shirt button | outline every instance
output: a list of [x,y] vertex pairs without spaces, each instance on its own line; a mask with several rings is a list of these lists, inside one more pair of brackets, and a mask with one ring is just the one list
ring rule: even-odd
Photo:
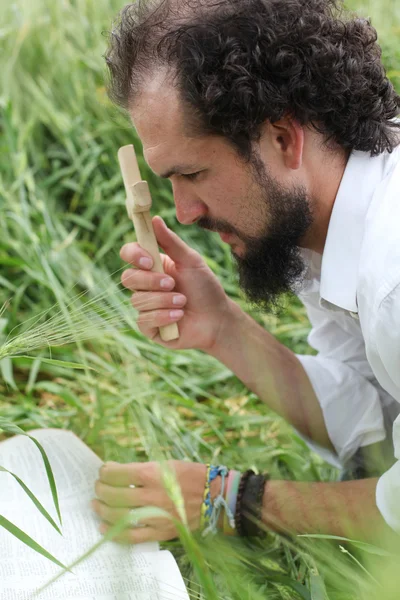
[[352,312],[350,311],[349,313],[351,317],[357,320],[359,320],[359,316],[358,313],[354,312]]

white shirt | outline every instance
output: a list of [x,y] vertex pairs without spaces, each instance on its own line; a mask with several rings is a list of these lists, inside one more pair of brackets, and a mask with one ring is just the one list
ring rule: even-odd
[[306,307],[312,327],[308,343],[319,352],[316,356],[298,356],[309,377],[321,406],[329,435],[336,452],[336,456],[308,441],[309,445],[335,465],[345,464],[358,448],[383,440],[386,436],[385,424],[392,428],[396,462],[378,481],[376,496],[377,505],[388,525],[400,532],[400,417],[396,418],[400,411],[400,146],[392,154],[386,153],[372,159],[368,153],[353,152],[350,157],[333,207],[323,256],[307,250],[309,276],[299,296]]

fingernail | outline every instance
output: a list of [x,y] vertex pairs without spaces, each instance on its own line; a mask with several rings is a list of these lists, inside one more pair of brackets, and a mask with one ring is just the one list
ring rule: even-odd
[[185,296],[180,295],[177,295],[173,296],[173,304],[176,305],[183,305],[185,301]]
[[174,283],[173,279],[169,278],[165,278],[160,281],[160,287],[165,289],[169,289],[173,287]]
[[169,312],[171,320],[172,319],[177,319],[183,316],[184,313],[183,310],[173,310]]
[[151,268],[153,264],[153,260],[147,257],[141,257],[138,264],[144,268]]

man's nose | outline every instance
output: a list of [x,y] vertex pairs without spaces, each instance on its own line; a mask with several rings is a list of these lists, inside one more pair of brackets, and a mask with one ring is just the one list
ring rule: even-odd
[[174,199],[176,210],[176,217],[179,222],[184,225],[189,225],[194,223],[201,217],[207,213],[207,206],[196,196],[182,190],[178,190],[174,189]]

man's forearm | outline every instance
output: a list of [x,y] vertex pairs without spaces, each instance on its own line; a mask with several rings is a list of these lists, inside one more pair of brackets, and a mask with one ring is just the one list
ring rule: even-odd
[[353,481],[320,483],[314,482],[268,481],[266,485],[263,501],[262,520],[269,529],[282,532],[304,534],[308,533],[334,535],[355,539],[375,542],[379,539],[384,539],[388,542],[399,539],[393,531],[387,526],[376,505],[375,496],[376,485],[378,480],[373,478]]
[[272,409],[293,425],[299,431],[322,446],[332,449],[333,447],[329,438],[320,406],[308,377],[300,362],[292,351],[281,344],[270,334],[232,302],[230,317],[222,327],[216,343],[210,354],[231,369],[241,381]]

